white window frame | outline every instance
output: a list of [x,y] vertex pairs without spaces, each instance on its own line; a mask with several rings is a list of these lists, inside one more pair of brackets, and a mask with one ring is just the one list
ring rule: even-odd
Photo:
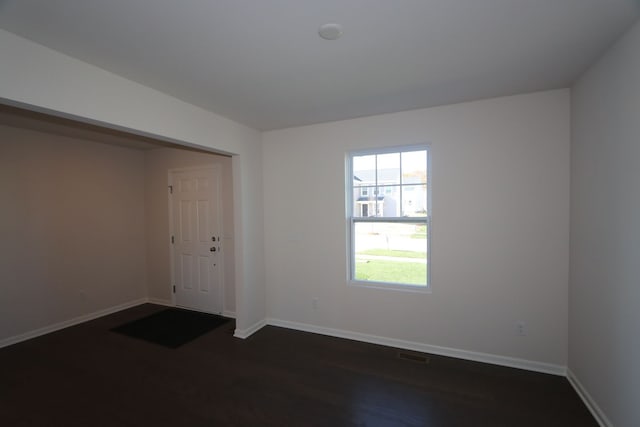
[[[431,289],[431,234],[432,229],[431,176],[431,153],[430,144],[375,148],[348,152],[346,160],[346,204],[347,236],[348,246],[347,250],[348,272],[347,283],[352,286],[430,293]],[[427,213],[426,217],[358,217],[354,215],[354,190],[359,187],[354,185],[353,158],[357,156],[411,152],[414,151],[427,151]],[[376,222],[386,223],[391,222],[413,224],[417,222],[422,223],[426,226],[427,234],[426,238],[427,250],[426,254],[427,262],[427,269],[426,286],[420,285],[400,283],[367,281],[355,279],[355,223],[374,223]],[[402,194],[402,171],[400,171],[401,184],[397,185],[399,194]],[[401,198],[399,202],[402,210]]]

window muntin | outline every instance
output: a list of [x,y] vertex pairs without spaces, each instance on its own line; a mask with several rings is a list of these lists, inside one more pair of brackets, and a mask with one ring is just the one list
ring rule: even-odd
[[[428,289],[429,285],[430,185],[429,176],[429,158],[427,145],[350,153],[349,155],[348,216],[350,235],[350,282],[369,286],[400,287],[410,287],[416,289]],[[363,194],[363,187],[368,190]]]

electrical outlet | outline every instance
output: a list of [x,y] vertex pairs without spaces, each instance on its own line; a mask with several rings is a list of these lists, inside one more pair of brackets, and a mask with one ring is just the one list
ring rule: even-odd
[[526,325],[524,321],[518,321],[516,324],[516,335],[521,336],[526,336],[527,334]]
[[318,298],[313,298],[312,302],[312,306],[314,310],[317,310],[318,308]]

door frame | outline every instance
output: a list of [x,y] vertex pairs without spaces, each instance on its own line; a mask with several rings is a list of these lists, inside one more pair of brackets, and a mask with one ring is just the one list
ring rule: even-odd
[[[221,169],[219,164],[213,163],[200,166],[174,168],[168,169],[168,183],[167,194],[169,218],[169,227],[167,239],[169,247],[170,261],[170,272],[169,289],[171,296],[171,305],[176,308],[176,294],[174,290],[175,259],[174,248],[172,241],[172,236],[174,236],[174,215],[172,202],[173,174],[185,172],[192,172],[202,170],[213,170],[217,171],[218,179],[221,180]],[[222,315],[225,311],[225,278],[224,247],[219,253],[219,274],[220,284],[218,294],[220,301],[221,313],[215,313],[212,311],[208,311],[209,313]],[[220,228],[219,234],[221,238],[224,234],[224,223],[222,215],[223,210],[221,206],[222,200],[221,193],[222,189],[219,182],[218,186],[217,203],[219,219],[218,223]],[[220,242],[225,239],[221,239],[218,243],[222,246]]]

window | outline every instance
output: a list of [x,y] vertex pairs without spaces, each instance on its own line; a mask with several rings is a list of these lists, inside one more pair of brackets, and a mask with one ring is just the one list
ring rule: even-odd
[[[348,164],[347,195],[349,200],[347,209],[350,248],[349,253],[350,283],[376,287],[429,289],[429,242],[431,215],[430,204],[429,151],[427,146],[407,147],[361,151],[348,154]],[[367,188],[366,197],[363,189]]]

